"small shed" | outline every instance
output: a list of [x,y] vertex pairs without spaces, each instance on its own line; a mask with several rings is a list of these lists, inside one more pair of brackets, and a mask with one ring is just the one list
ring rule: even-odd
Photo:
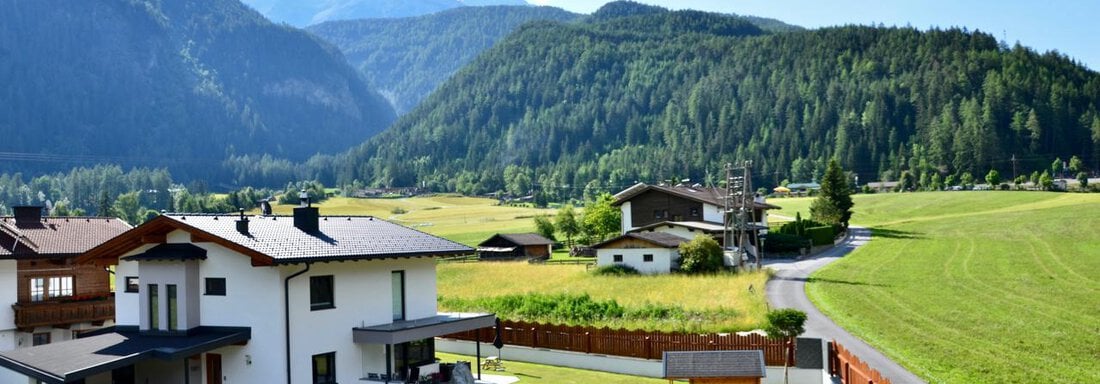
[[663,359],[663,377],[670,381],[687,379],[691,384],[760,384],[766,376],[766,369],[763,350],[728,350],[726,351],[684,351],[664,352]]
[[679,268],[680,253],[678,248],[680,244],[689,240],[671,233],[659,232],[631,232],[592,246],[597,251],[597,266],[603,266],[620,264],[629,266],[644,274],[652,274],[667,273]]
[[477,254],[481,260],[500,260],[550,257],[553,241],[534,233],[520,233],[518,234],[496,234],[477,245]]

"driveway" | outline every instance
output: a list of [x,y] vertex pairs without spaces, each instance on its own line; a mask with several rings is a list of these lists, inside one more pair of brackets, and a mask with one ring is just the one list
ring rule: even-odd
[[835,340],[895,384],[921,383],[925,382],[878,351],[861,340],[850,334],[819,311],[808,299],[805,292],[805,283],[810,274],[829,263],[844,256],[856,248],[870,241],[870,229],[852,226],[849,230],[849,236],[840,244],[815,256],[801,260],[779,260],[766,262],[764,266],[775,270],[776,274],[766,285],[766,296],[772,308],[793,308],[803,311],[807,314],[806,331],[802,336],[821,338],[825,340]]

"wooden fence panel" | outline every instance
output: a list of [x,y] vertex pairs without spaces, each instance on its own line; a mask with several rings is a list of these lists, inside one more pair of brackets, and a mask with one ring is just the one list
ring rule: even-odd
[[883,377],[880,372],[872,368],[865,362],[860,359],[834,340],[829,344],[828,353],[828,361],[829,365],[828,370],[831,375],[839,378],[842,384],[891,384],[890,380]]
[[[732,350],[763,350],[767,366],[782,366],[787,349],[793,347],[785,340],[777,340],[754,334],[743,336],[732,334],[697,334],[656,332],[560,325],[552,325],[522,322],[502,321],[502,336],[504,344],[606,355],[659,360],[665,351]],[[443,337],[464,340],[476,341],[479,335],[482,342],[491,343],[496,334],[493,327],[457,333]],[[794,366],[794,357],[792,352],[788,365]]]

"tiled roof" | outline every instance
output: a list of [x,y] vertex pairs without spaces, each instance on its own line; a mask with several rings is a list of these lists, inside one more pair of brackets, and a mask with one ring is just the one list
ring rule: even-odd
[[116,218],[96,217],[48,217],[29,223],[17,223],[13,216],[0,217],[0,257],[64,257],[78,255],[132,228],[124,221]]
[[249,216],[248,236],[238,232],[235,221],[240,218],[236,215],[202,215],[168,214],[160,217],[180,224],[185,228],[190,227],[270,257],[277,263],[354,259],[447,255],[473,253],[473,249],[458,243],[376,218],[356,216],[322,216],[319,220],[319,233],[307,233],[295,227],[293,216]]
[[554,242],[540,235],[533,233],[519,233],[517,234],[498,234],[496,235],[515,244],[523,246],[532,245],[548,245]]
[[[720,207],[724,206],[724,197],[727,193],[725,188],[711,187],[669,186],[659,185],[648,185],[643,183],[639,183],[629,188],[620,192],[614,196],[616,200],[613,205],[620,205],[634,197],[648,191],[653,190]],[[771,204],[754,202],[753,207],[759,209],[778,209],[779,207]]]
[[207,250],[189,243],[162,243],[151,248],[140,254],[125,257],[124,259],[131,261],[168,260],[205,260],[207,257]]
[[689,240],[669,233],[661,232],[631,232],[620,236],[600,243],[592,246],[592,248],[600,248],[623,239],[631,238],[645,241],[664,248],[677,248],[680,244]]
[[766,377],[766,369],[762,350],[731,350],[729,351],[700,351],[678,352],[665,352],[663,357],[664,377],[671,379],[696,378],[729,378],[738,377],[761,378]]

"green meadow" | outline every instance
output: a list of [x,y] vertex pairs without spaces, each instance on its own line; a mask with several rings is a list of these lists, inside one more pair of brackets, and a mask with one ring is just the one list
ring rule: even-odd
[[[806,288],[811,300],[837,323],[875,346],[907,368],[932,383],[1100,383],[1100,195],[1029,192],[978,191],[856,195],[852,224],[867,226],[874,232],[871,243],[817,272]],[[778,199],[771,202],[784,207],[780,214],[793,216],[797,210],[807,216],[809,199]]]

